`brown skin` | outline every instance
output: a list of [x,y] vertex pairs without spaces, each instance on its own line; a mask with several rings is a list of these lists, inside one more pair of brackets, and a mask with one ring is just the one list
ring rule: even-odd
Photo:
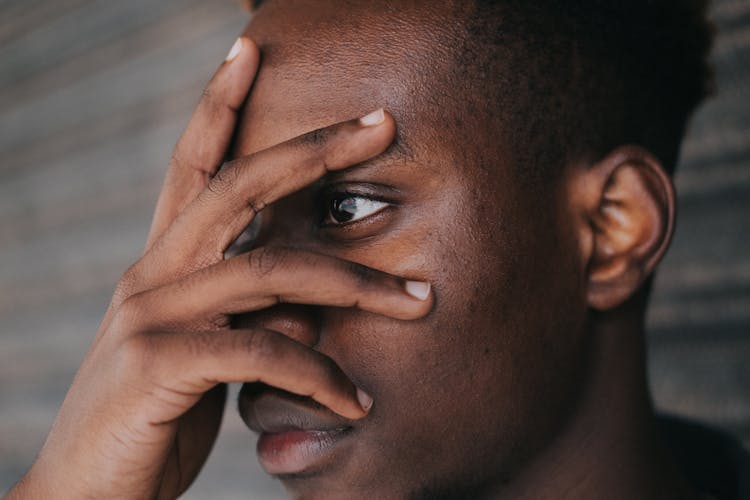
[[359,308],[403,320],[421,317],[431,309],[433,296],[418,298],[408,293],[405,280],[324,255],[298,250],[262,248],[224,261],[224,250],[253,218],[257,210],[327,174],[381,153],[392,140],[396,127],[391,116],[380,112],[380,123],[365,126],[357,118],[316,131],[230,163],[217,173],[236,123],[236,111],[245,98],[258,65],[259,54],[251,40],[243,39],[240,54],[223,64],[209,85],[175,152],[159,201],[145,255],[124,274],[96,337],[72,385],[37,462],[9,494],[9,498],[174,498],[189,486],[205,460],[219,428],[225,395],[221,382],[260,381],[313,400],[348,419],[363,418],[373,401],[366,393],[360,393],[332,359],[280,333],[262,328],[229,329],[231,316],[284,302]]
[[[373,8],[373,2],[271,2],[260,9],[245,34],[258,42],[264,60],[241,118],[232,155],[238,163],[209,182],[228,146],[236,110],[250,84],[258,57],[248,39],[240,55],[219,70],[175,153],[145,256],[127,273],[39,459],[11,496],[26,498],[68,490],[75,497],[173,497],[189,485],[209,451],[219,422],[221,393],[200,396],[220,382],[252,381],[306,396],[349,420],[351,433],[324,462],[299,475],[282,478],[292,496],[303,498],[495,497],[500,498],[691,498],[655,433],[645,382],[642,322],[644,302],[640,288],[666,250],[675,214],[672,185],[657,160],[636,146],[621,147],[603,159],[570,165],[556,181],[529,190],[492,121],[478,113],[482,97],[460,96],[447,86],[460,32],[450,21],[463,12],[435,2],[413,2],[399,9]],[[321,226],[319,190],[333,184],[389,201],[388,208],[344,227]],[[221,262],[222,253],[254,215],[247,205],[263,211],[263,228],[248,269],[247,255]],[[353,122],[294,141],[309,130],[356,117],[382,106],[389,111],[382,124],[365,129]],[[405,294],[403,278],[431,283],[433,292],[424,302]],[[248,420],[262,385],[244,390],[240,410]],[[357,402],[355,386],[374,397],[374,404],[367,414]],[[276,296],[299,305],[273,307]],[[348,260],[382,272],[344,265]],[[381,155],[392,139],[398,123],[396,143]]]

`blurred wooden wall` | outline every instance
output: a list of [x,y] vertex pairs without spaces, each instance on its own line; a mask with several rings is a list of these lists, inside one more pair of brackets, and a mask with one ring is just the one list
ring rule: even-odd
[[718,86],[718,93],[701,108],[694,119],[682,152],[682,159],[675,179],[678,195],[678,223],[674,242],[657,276],[655,294],[649,315],[651,380],[656,403],[661,408],[716,423],[742,436],[746,444],[750,444],[750,0],[714,0],[713,17],[719,31],[713,53]]
[[[132,0],[121,2],[98,0],[0,0],[0,492],[8,488],[33,460],[103,312],[118,276],[140,253],[168,154],[208,78],[248,19],[236,0]],[[721,31],[714,55],[719,81],[719,94],[695,117],[676,181],[680,195],[680,218],[675,242],[659,276],[650,316],[652,384],[658,407],[712,422],[740,435],[750,444],[750,92],[750,1],[718,0],[712,12]],[[223,434],[205,472],[188,498],[280,498],[280,487],[261,475],[255,458],[253,438],[230,409]]]

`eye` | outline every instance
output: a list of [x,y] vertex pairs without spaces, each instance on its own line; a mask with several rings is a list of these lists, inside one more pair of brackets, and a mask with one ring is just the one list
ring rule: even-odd
[[322,224],[331,226],[342,225],[360,220],[377,213],[389,206],[389,203],[377,200],[351,193],[335,193],[325,199],[324,216],[322,220]]

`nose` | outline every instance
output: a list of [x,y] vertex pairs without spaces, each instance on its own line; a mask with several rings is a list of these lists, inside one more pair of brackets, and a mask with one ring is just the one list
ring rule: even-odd
[[291,304],[279,304],[279,305],[254,313],[243,314],[236,317],[234,323],[238,328],[261,328],[278,332],[310,347],[314,346],[319,342],[320,320],[314,306]]

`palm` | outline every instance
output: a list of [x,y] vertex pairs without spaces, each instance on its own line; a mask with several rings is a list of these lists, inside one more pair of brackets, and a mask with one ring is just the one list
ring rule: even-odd
[[192,483],[205,462],[212,448],[219,430],[225,405],[227,392],[225,384],[221,384],[205,394],[200,401],[179,419],[173,445],[170,450],[168,459],[166,463],[158,497],[173,499],[181,495]]

